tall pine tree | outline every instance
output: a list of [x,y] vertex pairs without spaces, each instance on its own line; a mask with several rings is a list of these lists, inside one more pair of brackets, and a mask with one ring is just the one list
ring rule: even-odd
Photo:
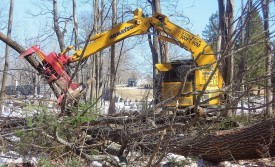
[[216,47],[217,43],[218,33],[219,19],[218,12],[217,12],[215,14],[214,12],[211,16],[210,15],[209,22],[206,26],[202,33],[202,36],[205,41],[210,45],[211,45],[212,49],[215,51],[216,51]]
[[[242,51],[238,53],[238,57],[244,56],[245,62],[237,62],[237,67],[244,66],[246,71],[244,79],[246,80],[250,80],[258,78],[258,77],[263,75],[264,71],[264,59],[263,57],[265,52],[263,51],[265,50],[264,39],[263,22],[257,10],[252,8],[250,15],[248,17],[247,23],[249,26],[245,33],[246,35],[246,45],[244,46],[239,45],[239,47],[245,47]],[[240,48],[235,48],[238,49]]]

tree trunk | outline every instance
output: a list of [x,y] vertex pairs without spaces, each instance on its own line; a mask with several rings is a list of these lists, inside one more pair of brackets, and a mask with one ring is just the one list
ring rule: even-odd
[[[100,51],[98,59],[98,63],[97,70],[98,70],[96,78],[97,92],[97,98],[102,94],[103,82],[104,82],[103,79],[104,79],[103,76],[103,51]],[[104,30],[104,14],[103,16],[104,10],[104,0],[101,0],[101,6],[100,4],[101,8],[100,23],[101,26],[100,29],[102,33]]]
[[[99,76],[98,77],[99,65],[99,53],[96,53],[94,56],[95,67],[94,69],[95,73],[94,78],[95,76],[94,96],[96,100],[98,97],[98,86],[99,80],[98,82]],[[99,33],[98,32],[98,28],[99,28],[98,24],[99,18],[99,5],[98,0],[94,0],[94,26],[95,34]]]
[[[223,54],[225,53],[226,41],[227,33],[226,29],[225,12],[225,7],[224,0],[218,0],[218,4],[219,18],[219,34],[218,38],[217,45],[218,58],[220,58],[222,62],[221,72],[224,82],[224,83],[226,87],[228,83],[227,79],[226,75],[227,76],[228,67],[226,65],[226,61],[224,58],[225,55]],[[228,114],[228,111],[224,111],[223,114],[225,116],[229,115]],[[225,99],[227,103],[228,101],[228,97],[225,93]]]
[[60,29],[59,24],[58,13],[57,0],[53,0],[53,14],[54,30],[55,32],[57,37],[61,53],[63,51],[65,47],[64,40],[64,34],[65,30],[63,33]]
[[205,135],[202,135],[195,139],[189,140],[188,141],[184,140],[176,139],[171,141],[172,145],[178,145],[178,147],[169,149],[169,152],[186,156],[198,156],[208,161],[215,162],[219,162],[227,160],[257,159],[260,158],[269,158],[275,156],[275,139],[274,141],[275,133],[274,129],[275,125],[275,119],[270,119],[251,126],[246,127],[242,128],[215,132]]
[[[6,43],[5,54],[5,60],[3,74],[1,87],[0,96],[0,104],[1,108],[0,113],[2,112],[3,104],[3,98],[5,95],[6,88],[7,76],[8,78],[7,73],[9,69],[10,55],[10,50],[8,45]],[[10,2],[9,17],[8,24],[7,37],[10,38],[12,29],[13,14],[14,4],[14,0],[10,0]]]
[[227,21],[228,37],[227,41],[230,50],[229,52],[230,56],[228,58],[228,64],[229,68],[227,72],[229,85],[232,82],[234,73],[234,49],[234,41],[233,37],[234,31],[234,0],[227,0],[226,11]]
[[[167,49],[167,43],[164,42],[166,41],[162,41],[156,36],[159,35],[161,35],[161,33],[154,29],[153,32],[153,34],[157,34],[157,35],[153,35],[153,40],[152,40],[150,35],[148,35],[149,40],[149,44],[151,51],[152,55],[153,69],[153,79],[154,83],[153,88],[153,92],[155,104],[159,103],[161,99],[161,84],[162,80],[161,79],[159,75],[158,77],[158,71],[155,66],[155,64],[159,63],[159,57],[161,63],[168,62]],[[152,14],[157,13],[161,13],[160,0],[149,0],[147,1],[151,4],[152,10]]]
[[[224,61],[223,62],[222,72],[224,81],[225,82],[225,86],[227,86],[231,83],[233,76],[233,63],[233,56],[231,55],[233,52],[233,41],[232,37],[234,29],[233,26],[233,18],[234,20],[233,11],[233,5],[234,1],[232,0],[227,0],[226,6],[226,10],[225,12],[225,7],[224,0],[218,0],[219,10],[219,27],[221,34],[221,41],[220,52]],[[223,54],[227,53],[230,55],[225,55]]]
[[[108,113],[111,114],[115,113],[115,100],[114,96],[115,86],[115,76],[116,78],[115,69],[115,60],[116,52],[115,54],[116,49],[115,44],[111,46],[111,53],[110,70],[110,89],[109,94],[110,92],[109,98],[110,96],[110,103]],[[117,23],[117,1],[115,0],[113,0],[112,9],[112,16],[113,14],[112,21],[112,26],[114,27]]]
[[[92,56],[93,62],[93,72],[92,76],[94,79],[94,83],[92,85],[92,93],[91,91],[92,98],[90,99],[97,99],[98,97],[98,92],[99,80],[100,76],[98,75],[99,71],[99,63],[100,58],[99,57],[99,53],[95,53],[93,57]],[[99,24],[98,26],[99,16],[99,5],[98,0],[95,0],[93,1],[94,5],[94,31],[96,35],[98,32]]]
[[272,109],[272,103],[269,103],[272,101],[271,86],[271,69],[272,71],[271,62],[272,56],[270,53],[270,43],[269,24],[269,5],[270,1],[268,0],[264,0],[261,2],[264,22],[265,43],[265,55],[266,59],[265,64],[265,72],[267,76],[265,80],[265,95],[266,109],[265,114],[267,117],[271,117],[273,116]]
[[[195,127],[192,128],[192,130],[188,128],[188,123],[183,125],[182,123],[190,120],[178,119],[176,123],[170,124],[163,123],[159,117],[151,124],[147,123],[145,117],[143,122],[141,117],[137,116],[133,117],[127,114],[128,118],[123,117],[117,118],[111,117],[96,121],[90,123],[90,127],[86,134],[94,136],[100,132],[102,139],[111,141],[118,144],[126,143],[130,146],[135,145],[149,156],[154,148],[159,147],[160,152],[164,152],[178,154],[184,156],[195,156],[211,162],[215,162],[241,160],[249,159],[268,158],[275,156],[275,139],[274,141],[275,133],[275,119],[264,120],[255,124],[228,130],[214,130],[210,131],[204,130],[196,132]],[[169,131],[176,133],[183,130],[184,132],[184,137],[177,134],[169,137]],[[162,139],[162,145],[157,146],[159,139],[158,137],[160,133],[163,133],[166,132]],[[165,117],[163,121],[169,121],[169,118]],[[105,126],[111,126],[117,128],[108,128]],[[166,145],[169,140],[169,144],[166,151]],[[135,129],[131,128],[135,125]],[[140,125],[137,127],[137,123]]]
[[[234,71],[234,42],[233,38],[234,30],[234,8],[233,10],[234,4],[234,0],[227,0],[226,9],[226,18],[227,30],[227,34],[226,45],[228,50],[229,48],[228,54],[229,54],[225,59],[226,73],[226,85],[230,85],[233,81]],[[232,110],[232,116],[235,116],[236,112],[235,110]],[[231,101],[229,96],[227,96],[229,103]],[[231,92],[233,93],[233,88],[231,88]]]
[[[156,40],[157,38],[159,49],[159,51],[161,63],[169,62],[168,61],[167,46],[168,46],[166,42],[161,40],[157,37]],[[160,0],[152,0],[152,4],[153,14],[156,13],[161,13],[161,9]],[[155,32],[159,35],[165,35],[161,32]]]
[[[271,81],[272,79],[272,89],[273,87],[272,91],[272,95],[273,99],[272,98],[273,103],[272,108],[274,112],[275,110],[275,75],[273,74]],[[275,71],[275,50],[274,52],[275,48],[275,42],[272,49],[273,51],[272,55],[273,53],[273,56],[272,65],[273,63],[272,67],[272,71]]]
[[[148,40],[152,56],[153,72],[153,94],[154,102],[156,105],[159,101],[160,102],[161,89],[160,84],[161,86],[160,79],[159,77],[158,79],[158,71],[156,67],[155,68],[155,63],[156,65],[159,61],[158,59],[157,46],[155,45],[156,43],[156,37],[153,36],[153,40],[152,37],[149,33],[148,35]],[[154,31],[153,32],[154,34]]]
[[73,0],[73,14],[74,28],[74,37],[75,37],[74,41],[75,45],[75,49],[79,49],[78,40],[78,22],[76,12],[76,0]]
[[[77,9],[76,4],[76,0],[73,0],[73,15],[74,29],[73,28],[74,36],[74,44],[75,42],[74,46],[75,44],[74,48],[77,50],[79,49],[78,40],[78,23],[77,16],[76,7]],[[76,82],[79,83],[80,83],[80,72],[79,70],[76,74]]]
[[224,4],[223,0],[218,0],[218,4],[219,20],[218,33],[217,42],[217,46],[216,44],[217,50],[217,54],[216,54],[218,59],[222,58],[221,57],[223,48],[222,47],[223,30],[225,25],[224,24],[223,18],[224,14]]

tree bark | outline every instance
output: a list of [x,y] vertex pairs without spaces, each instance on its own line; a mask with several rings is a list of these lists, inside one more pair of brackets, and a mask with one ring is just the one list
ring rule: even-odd
[[[219,10],[219,31],[221,34],[221,41],[220,46],[218,46],[220,54],[222,55],[223,61],[222,73],[225,84],[225,86],[227,86],[231,83],[233,76],[233,54],[232,56],[233,50],[233,41],[232,37],[234,29],[233,26],[233,18],[234,20],[233,11],[233,7],[234,1],[232,0],[227,0],[226,3],[226,11],[225,8],[224,0],[218,0]],[[225,55],[223,54],[228,53],[231,55]],[[230,51],[225,51],[228,50]]]
[[61,53],[63,51],[65,47],[64,40],[64,32],[62,32],[59,26],[58,12],[57,1],[58,0],[53,0],[53,14],[54,30],[55,32],[57,37]]
[[[73,15],[74,29],[73,28],[74,34],[74,40],[75,46],[73,47],[77,50],[79,49],[78,40],[78,23],[77,16],[76,7],[77,9],[76,4],[76,0],[73,0]],[[80,72],[79,70],[76,74],[76,78],[75,78],[77,83],[80,83]]]
[[[227,130],[213,131],[209,132],[203,131],[192,136],[193,131],[189,131],[182,136],[175,134],[171,138],[167,151],[165,148],[165,144],[160,145],[159,147],[160,152],[166,151],[168,153],[172,153],[184,156],[195,156],[211,162],[216,162],[240,160],[265,158],[269,158],[275,156],[275,119],[269,119],[255,124],[240,128]],[[134,119],[126,119],[124,117],[120,119],[108,118],[104,120],[88,124],[92,126],[87,133],[92,136],[100,133],[102,138],[102,139],[111,141],[119,144],[128,143],[129,146],[135,145],[139,148],[148,155],[150,155],[152,150],[157,147],[157,143],[159,140],[158,135],[164,131],[169,132],[172,128],[173,133],[183,130],[186,130],[187,126],[181,123],[175,123],[170,126],[170,125],[155,121],[156,125],[153,127],[147,126],[147,128],[142,127],[148,122],[139,121],[139,125],[137,129],[127,129],[134,124]],[[163,143],[166,143],[169,138],[168,133],[163,136]],[[114,128],[109,128],[113,123],[114,127],[120,127],[114,125],[120,125],[123,127],[127,127],[126,129]],[[183,120],[184,123],[187,120]]]
[[275,156],[275,128],[275,119],[270,119],[254,125],[242,128],[215,132],[206,135],[202,135],[195,139],[190,140],[186,141],[181,139],[175,139],[171,142],[173,147],[173,145],[179,145],[175,148],[172,147],[169,151],[178,154],[186,156],[198,156],[208,161],[215,162],[219,162],[227,160],[241,160],[248,159],[269,158]]
[[[103,74],[103,51],[100,51],[98,59],[98,66],[96,67],[97,69],[96,84],[97,90],[97,94],[96,98],[97,98],[102,94],[103,82],[104,82],[103,79],[104,79]],[[101,25],[100,29],[102,33],[104,30],[104,14],[103,16],[104,10],[104,0],[101,0],[101,5],[100,3],[101,9],[101,13],[100,11],[101,15],[99,16],[98,14],[98,20],[100,17],[100,25]],[[99,15],[99,12],[98,13]]]
[[[157,37],[156,38],[158,43],[160,56],[161,63],[169,62],[168,61],[167,47],[167,43],[166,42],[161,40]],[[156,13],[161,13],[161,9],[160,0],[152,0],[152,4],[153,14]],[[163,33],[159,32],[155,32],[159,35],[163,35]]]
[[221,55],[223,54],[225,47],[225,41],[226,41],[225,37],[227,36],[226,27],[225,16],[224,18],[225,14],[225,7],[224,0],[218,0],[218,4],[219,16],[219,30],[220,42],[217,43],[219,44],[217,48],[219,48],[218,51],[220,54]]
[[265,72],[267,76],[265,80],[265,96],[266,108],[265,115],[268,117],[272,117],[273,115],[272,107],[272,103],[269,103],[272,101],[271,84],[271,77],[272,73],[271,72],[272,68],[271,66],[272,56],[270,53],[271,45],[270,47],[270,42],[269,23],[269,5],[270,1],[268,0],[264,0],[262,1],[261,1],[264,23],[265,44],[265,58],[266,56],[265,63]]
[[76,0],[73,0],[73,15],[74,29],[74,34],[75,38],[74,41],[75,45],[75,49],[79,49],[78,40],[78,22],[76,12]]
[[[0,113],[2,112],[2,108],[3,106],[2,107],[3,102],[2,100],[5,95],[6,87],[7,77],[8,77],[7,73],[9,69],[10,55],[10,50],[8,45],[6,43],[5,53],[5,57],[4,70],[2,80],[0,95],[0,104],[1,108]],[[13,14],[14,4],[14,0],[10,0],[10,2],[9,17],[8,24],[7,37],[10,38],[12,29]]]
[[[109,91],[110,103],[108,113],[111,114],[115,113],[115,100],[114,96],[115,84],[115,66],[116,48],[115,44],[111,46],[110,69],[110,87]],[[115,0],[113,0],[112,9],[112,26],[114,27],[117,23],[117,1]]]
[[227,0],[226,10],[227,24],[228,37],[227,42],[230,50],[229,53],[227,65],[229,67],[227,72],[228,82],[229,82],[228,85],[233,81],[234,69],[234,49],[234,42],[233,38],[234,30],[234,0]]
[[[92,58],[93,63],[92,70],[92,78],[94,78],[93,81],[94,81],[91,86],[91,99],[97,99],[98,95],[98,86],[99,81],[98,81],[100,77],[99,77],[98,73],[99,69],[99,62],[100,58],[99,57],[99,53],[95,53],[93,57]],[[96,35],[98,32],[98,28],[99,28],[98,24],[99,18],[99,5],[98,0],[94,0],[93,2],[94,8],[94,23],[93,28]]]
[[[155,104],[159,103],[161,99],[161,84],[162,80],[161,79],[159,75],[158,77],[158,71],[155,66],[155,64],[159,63],[159,59],[161,63],[168,62],[167,47],[168,46],[166,42],[161,40],[156,36],[158,35],[162,35],[163,34],[157,31],[158,30],[153,29],[153,34],[157,34],[157,35],[153,35],[153,40],[152,38],[149,34],[148,36],[150,49],[151,49],[153,66],[153,79],[154,83],[153,88],[153,92]],[[157,13],[161,13],[161,11],[160,0],[148,0],[152,8],[152,14]]]

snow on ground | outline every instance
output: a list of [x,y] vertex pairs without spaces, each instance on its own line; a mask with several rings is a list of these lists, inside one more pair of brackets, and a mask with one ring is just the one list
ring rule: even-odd
[[238,103],[237,107],[240,108],[244,108],[242,109],[237,109],[236,112],[237,115],[242,115],[242,113],[248,115],[249,113],[258,114],[262,113],[265,109],[264,105],[265,101],[265,100],[263,96],[253,96],[253,97],[241,99],[243,100],[239,102]]
[[[152,101],[150,98],[147,102],[143,101],[125,101],[127,100],[120,102],[121,101],[117,101],[115,104],[116,108],[116,112],[118,113],[122,112],[135,111],[141,111],[143,110],[145,105],[147,105],[147,107],[152,107],[149,105],[153,102]],[[106,114],[108,113],[109,105],[109,101],[105,101],[100,109],[102,113],[102,114]]]
[[38,159],[35,157],[28,157],[22,158],[18,153],[11,151],[9,151],[5,153],[3,152],[0,153],[0,166],[6,164],[19,164],[23,163],[28,162],[32,164],[36,164],[38,163]]

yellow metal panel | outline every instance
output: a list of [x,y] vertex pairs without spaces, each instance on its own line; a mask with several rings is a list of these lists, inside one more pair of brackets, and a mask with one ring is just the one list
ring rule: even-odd
[[172,69],[172,65],[169,63],[163,63],[161,64],[156,64],[155,66],[158,70],[159,71],[163,72],[166,71],[170,71]]
[[[175,96],[179,93],[181,84],[183,83],[179,82],[167,82],[162,84],[162,100],[166,100],[167,99]],[[192,95],[188,95],[190,96],[180,97],[176,98],[178,99],[179,105],[180,107],[184,107],[193,105],[193,97]],[[188,93],[192,92],[192,82],[187,82],[184,87],[181,93]],[[176,106],[176,101],[177,100],[173,101],[167,105],[165,106]]]

